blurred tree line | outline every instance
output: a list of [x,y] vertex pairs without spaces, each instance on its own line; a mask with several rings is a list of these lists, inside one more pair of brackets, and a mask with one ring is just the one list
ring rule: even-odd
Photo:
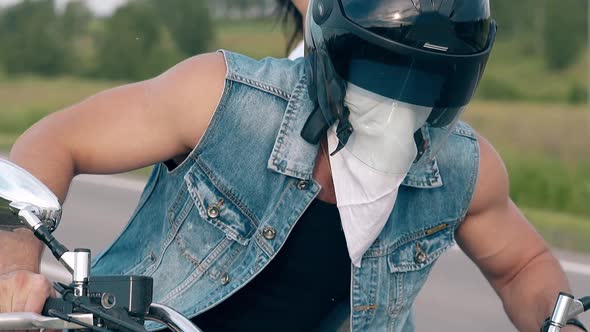
[[546,67],[551,70],[562,70],[577,60],[581,53],[587,47],[588,33],[587,25],[589,0],[491,0],[491,10],[499,25],[499,39],[510,40],[526,55],[543,56]]
[[[93,16],[82,0],[71,0],[62,12],[55,9],[53,0],[24,0],[16,5],[0,10],[0,70],[8,74],[33,73],[44,75],[68,74],[87,77],[134,80],[146,78],[158,73],[184,58],[207,50],[214,38],[211,13],[218,19],[257,17],[270,14],[274,0],[131,0],[125,5],[117,9],[111,17],[98,18]],[[492,11],[500,26],[498,40],[512,41],[522,54],[542,57],[547,69],[557,71],[564,69],[577,60],[587,44],[587,12],[588,0],[491,0]]]
[[62,74],[99,78],[134,80],[145,79],[163,71],[186,57],[206,51],[213,38],[213,30],[206,0],[134,0],[117,9],[112,16],[103,18],[94,17],[82,0],[70,1],[62,12],[57,11],[53,0],[25,0],[0,12],[0,66],[6,74],[34,73],[47,76]]

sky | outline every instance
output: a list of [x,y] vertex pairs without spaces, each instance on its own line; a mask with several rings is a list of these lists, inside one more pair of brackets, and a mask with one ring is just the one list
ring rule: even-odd
[[[88,6],[95,14],[103,16],[104,15],[110,15],[115,9],[127,0],[81,0],[85,2]],[[0,6],[12,5],[16,3],[20,2],[20,0],[0,0]],[[55,0],[57,5],[61,7],[70,0]]]

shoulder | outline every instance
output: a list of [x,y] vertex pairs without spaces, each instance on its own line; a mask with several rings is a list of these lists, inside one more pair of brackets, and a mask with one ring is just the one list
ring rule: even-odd
[[146,87],[145,91],[146,109],[159,113],[163,120],[171,123],[187,148],[192,148],[198,141],[205,130],[209,120],[217,107],[223,93],[224,89],[227,70],[223,55],[219,53],[209,53],[192,57],[178,64],[162,74],[144,83]]
[[467,215],[473,215],[500,204],[504,204],[509,195],[509,181],[507,172],[503,161],[499,154],[490,142],[466,123],[460,122],[455,128],[447,145],[453,146],[447,149],[443,149],[448,153],[442,153],[445,157],[442,164],[449,166],[455,170],[455,174],[462,174],[463,177],[470,177],[464,181],[469,181],[470,194]]
[[269,57],[258,60],[244,55],[223,50],[227,68],[227,79],[248,85],[276,95],[284,99],[288,99],[292,91],[300,79],[304,72],[304,59],[298,59],[294,60],[286,59],[281,59]]
[[473,215],[481,213],[492,208],[497,205],[504,204],[509,196],[509,180],[507,171],[503,161],[499,154],[489,141],[482,136],[478,134],[479,154],[479,170],[473,198],[468,211],[468,215]]

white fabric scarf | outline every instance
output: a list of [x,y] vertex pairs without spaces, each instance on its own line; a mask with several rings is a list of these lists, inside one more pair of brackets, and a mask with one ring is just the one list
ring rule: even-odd
[[[380,96],[349,83],[345,102],[351,113],[349,119],[355,131],[352,136],[354,149],[345,147],[330,158],[335,194],[350,257],[355,266],[360,267],[362,257],[381,232],[393,210],[399,188],[417,154],[413,133],[424,124],[432,109],[407,104]],[[334,151],[338,144],[334,126],[328,132],[328,146],[330,151]],[[381,163],[380,171],[368,165],[366,155],[374,156],[368,163],[374,166]],[[381,171],[389,167],[396,170],[393,174]]]

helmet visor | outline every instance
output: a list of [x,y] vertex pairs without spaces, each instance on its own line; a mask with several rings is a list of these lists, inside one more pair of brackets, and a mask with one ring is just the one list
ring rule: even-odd
[[428,48],[435,45],[444,47],[446,51],[455,54],[470,54],[480,52],[486,48],[490,29],[490,9],[488,0],[422,0],[388,1],[341,0],[344,16],[354,23],[378,35],[405,45],[417,48]]
[[[449,124],[458,114],[457,110],[468,104],[476,89],[484,70],[487,58],[478,60],[468,59],[464,61],[433,61],[396,53],[374,44],[369,43],[352,34],[335,35],[324,44],[328,54],[334,54],[331,59],[335,71],[342,79],[362,88],[383,96],[409,104],[434,108],[429,124],[439,127]],[[324,31],[333,31],[331,28]],[[351,47],[346,45],[356,45]]]

